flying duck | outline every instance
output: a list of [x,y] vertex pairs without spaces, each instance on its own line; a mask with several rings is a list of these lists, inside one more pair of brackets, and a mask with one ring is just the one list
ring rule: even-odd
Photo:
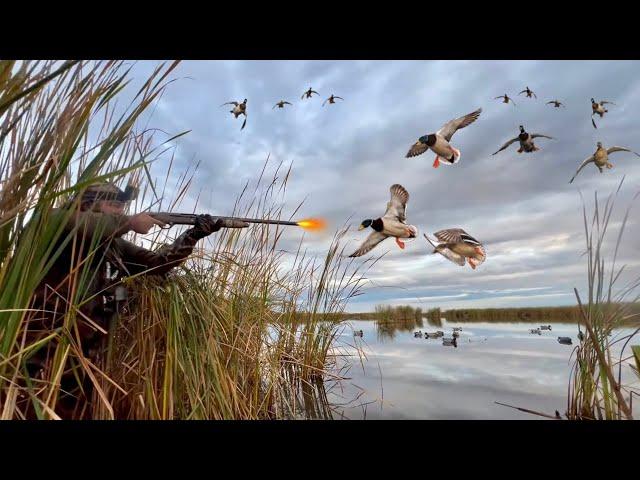
[[439,231],[434,234],[441,244],[435,245],[428,236],[424,234],[425,239],[434,247],[433,253],[439,253],[451,261],[463,267],[467,261],[474,271],[477,266],[483,263],[486,258],[486,252],[484,246],[477,240],[460,228],[448,229]]
[[461,156],[461,152],[449,143],[456,131],[469,125],[477,119],[482,111],[481,107],[475,111],[463,116],[449,121],[442,126],[435,134],[431,133],[420,137],[417,142],[413,144],[406,155],[406,158],[417,156],[431,149],[436,155],[433,167],[438,169],[441,158],[445,164],[453,164],[458,162]]
[[241,130],[245,127],[247,119],[246,110],[247,102],[246,97],[242,103],[232,101],[234,102],[227,102],[221,105],[222,106],[229,104],[234,105],[234,108],[229,112],[235,115],[236,120],[240,114],[246,116],[242,125]]
[[278,102],[272,107],[273,110],[276,106],[279,108],[284,108],[284,106],[285,104],[292,105],[291,103],[283,100],[282,100]]
[[313,93],[314,93],[317,95],[319,95],[319,93],[311,89],[313,88],[311,86],[307,91],[302,94],[301,99],[304,99],[306,94],[306,98],[311,98]]
[[593,162],[602,174],[604,168],[610,169],[614,166],[609,161],[608,155],[615,152],[630,152],[640,157],[640,154],[637,153],[625,147],[614,146],[607,149],[603,148],[602,142],[597,142],[597,148],[594,154],[586,158],[579,167],[569,183],[572,183],[575,178],[582,169],[588,164]]
[[327,100],[330,104],[334,104],[335,103],[335,99],[339,99],[344,100],[342,97],[336,96],[334,96],[333,94],[323,102],[322,106],[324,106],[327,102]]
[[597,114],[602,118],[604,114],[608,112],[608,109],[605,109],[604,106],[606,104],[611,104],[615,105],[615,103],[608,101],[603,101],[597,102],[591,97],[592,109],[592,123],[594,128],[598,128],[597,127],[593,118],[594,115]]
[[520,92],[519,91],[519,95],[523,93],[526,93],[527,98],[531,98],[532,94],[537,100],[537,96],[532,90],[531,91],[527,85],[526,89]]
[[516,137],[506,142],[499,150],[491,155],[495,155],[501,151],[505,149],[513,143],[519,140],[520,148],[516,151],[519,153],[525,152],[526,153],[534,152],[540,150],[534,143],[532,139],[540,137],[543,138],[553,139],[553,137],[541,134],[531,134],[527,133],[522,125],[520,125],[520,134]]
[[417,229],[415,226],[406,224],[406,207],[409,197],[409,193],[400,184],[395,184],[390,187],[391,199],[387,204],[387,209],[383,217],[374,220],[370,219],[365,219],[357,230],[362,230],[370,226],[374,230],[354,253],[348,257],[358,257],[367,253],[388,237],[395,237],[397,245],[402,249],[406,248],[404,244],[399,238],[415,238],[417,234]]
[[547,104],[552,104],[556,107],[554,108],[558,108],[561,106],[565,108],[567,107],[561,102],[557,100],[553,100],[546,103]]
[[503,102],[501,103],[509,103],[510,100],[515,106],[516,106],[515,102],[506,94],[502,96],[495,97],[495,99],[503,98]]

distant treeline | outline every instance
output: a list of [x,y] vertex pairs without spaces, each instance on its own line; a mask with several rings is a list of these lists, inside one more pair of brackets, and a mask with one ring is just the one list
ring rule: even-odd
[[[541,321],[558,322],[577,323],[580,319],[580,310],[578,306],[564,306],[560,307],[511,308],[466,309],[460,309],[448,310],[442,314],[448,322],[524,322]],[[630,319],[626,323],[640,323],[640,303],[628,304],[629,310],[629,315],[639,315]]]

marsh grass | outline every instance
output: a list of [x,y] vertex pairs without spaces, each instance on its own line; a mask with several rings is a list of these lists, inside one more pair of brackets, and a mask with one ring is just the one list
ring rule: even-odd
[[581,295],[576,288],[575,293],[580,308],[580,326],[584,327],[584,339],[576,348],[571,380],[568,391],[567,418],[572,419],[633,419],[633,396],[638,394],[637,383],[623,381],[623,370],[630,367],[635,354],[627,350],[640,329],[634,329],[629,335],[613,336],[614,330],[630,320],[638,318],[637,305],[640,298],[640,277],[635,276],[624,285],[617,286],[626,267],[617,267],[618,252],[632,207],[638,196],[634,196],[632,203],[626,210],[614,243],[610,241],[609,229],[615,202],[623,183],[623,179],[615,193],[611,194],[603,204],[595,193],[593,213],[589,222],[586,205],[583,198],[583,214],[586,242],[586,253],[588,288],[586,295]]
[[[332,345],[341,326],[336,320],[351,297],[360,293],[364,264],[345,260],[340,242],[347,228],[337,231],[326,255],[320,260],[305,253],[302,238],[294,255],[279,249],[284,229],[260,225],[242,231],[227,229],[212,236],[213,249],[198,245],[191,260],[165,280],[143,274],[123,280],[130,294],[123,312],[104,330],[84,312],[100,297],[90,290],[96,275],[91,263],[100,253],[100,239],[65,234],[64,223],[79,211],[76,196],[94,181],[135,182],[143,193],[133,208],[177,209],[191,186],[192,177],[186,172],[175,181],[174,198],[167,200],[164,194],[171,175],[172,157],[162,190],[151,178],[152,163],[168,154],[170,142],[186,132],[158,142],[156,129],[140,128],[144,113],[161,97],[178,62],[160,65],[146,80],[125,109],[117,102],[130,87],[129,68],[122,62],[0,62],[0,414],[2,419],[25,418],[27,406],[41,419],[56,419],[63,373],[72,371],[80,388],[86,375],[93,386],[93,399],[82,398],[74,418],[178,419],[221,418],[291,418],[310,413],[324,419],[329,413],[328,405],[311,408],[309,402],[326,400],[323,383],[341,378],[333,360]],[[291,168],[279,180],[281,164],[268,183],[264,178],[268,160],[251,194],[247,185],[238,198],[234,212],[261,218],[281,218],[282,204]],[[71,245],[73,254],[63,283],[46,286],[51,311],[34,301],[34,293],[65,245]],[[109,338],[107,350],[94,361],[84,356],[79,325],[89,326]],[[46,353],[46,365],[35,377],[25,366],[35,352]],[[178,233],[162,231],[144,238],[129,238],[156,247]],[[55,314],[60,321],[36,332],[32,323]],[[53,207],[67,206],[65,218],[52,217]]]

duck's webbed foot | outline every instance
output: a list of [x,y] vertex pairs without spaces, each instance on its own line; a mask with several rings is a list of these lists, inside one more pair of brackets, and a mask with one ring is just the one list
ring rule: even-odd
[[403,249],[405,248],[405,244],[400,239],[396,237],[396,242],[399,247],[399,248]]
[[613,165],[611,163],[607,162],[606,167],[608,169],[614,168],[613,167]]

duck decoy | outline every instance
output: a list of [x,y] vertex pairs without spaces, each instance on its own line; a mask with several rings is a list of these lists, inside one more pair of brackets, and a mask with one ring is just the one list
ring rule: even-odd
[[561,344],[568,345],[572,345],[572,341],[571,337],[558,337],[558,342]]

